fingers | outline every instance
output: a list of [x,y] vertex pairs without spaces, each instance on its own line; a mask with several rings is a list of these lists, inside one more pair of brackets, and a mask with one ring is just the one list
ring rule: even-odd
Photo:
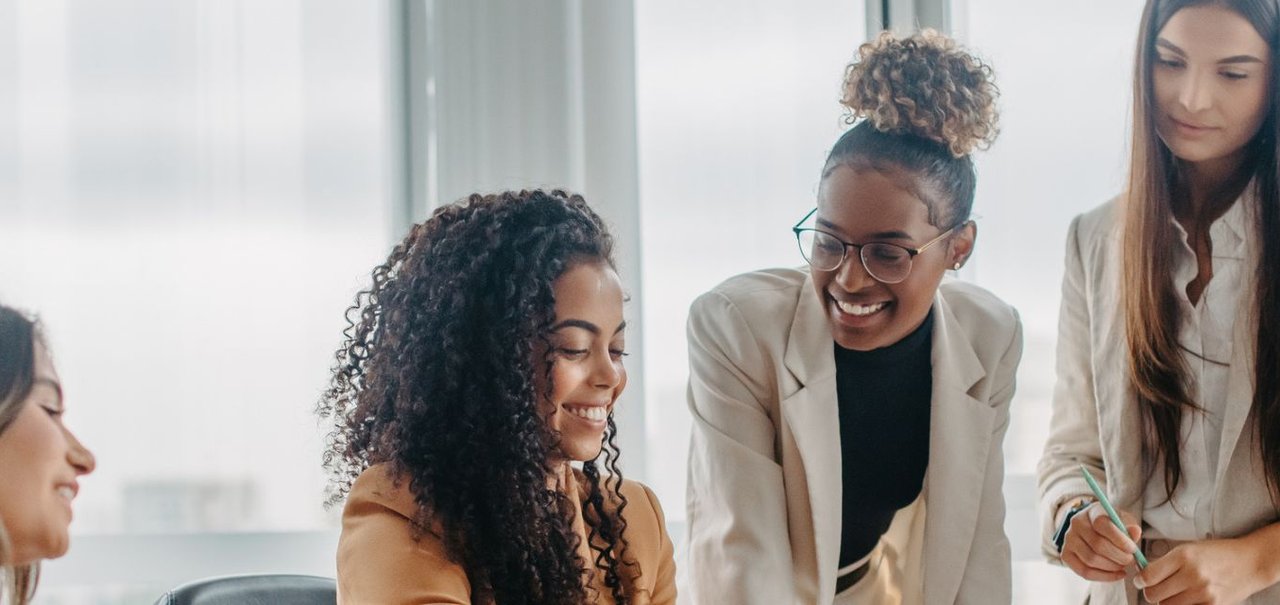
[[1062,557],[1062,561],[1079,576],[1087,580],[1102,582],[1112,582],[1120,580],[1125,577],[1125,573],[1122,568],[1119,571],[1095,568],[1087,564],[1074,552],[1068,552],[1065,548]]
[[1142,589],[1147,600],[1151,602],[1162,602],[1180,595],[1189,588],[1195,579],[1192,574],[1177,573],[1182,569],[1184,560],[1176,550],[1156,560],[1134,577],[1134,584],[1136,588]]
[[1072,518],[1064,543],[1062,554],[1062,561],[1083,578],[1095,581],[1115,581],[1125,577],[1125,566],[1132,562],[1132,555],[1126,552],[1099,533],[1085,515],[1081,514]]
[[[1127,532],[1120,529],[1112,522],[1101,506],[1096,503],[1085,511],[1090,526],[1100,537],[1118,550],[1123,554],[1121,559],[1112,559],[1127,565],[1133,562],[1132,553],[1139,549],[1133,537],[1135,528],[1139,537],[1141,532],[1136,523],[1126,522]],[[1124,521],[1124,514],[1120,518]],[[1102,552],[1099,547],[1094,548]]]

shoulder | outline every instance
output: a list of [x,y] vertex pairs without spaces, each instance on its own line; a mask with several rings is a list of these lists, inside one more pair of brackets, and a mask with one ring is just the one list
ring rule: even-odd
[[794,268],[778,268],[756,271],[731,277],[697,298],[691,307],[691,315],[722,310],[725,306],[733,307],[745,314],[752,315],[763,312],[774,313],[787,309],[794,310],[801,292],[807,281],[808,272]]
[[618,490],[627,502],[621,514],[627,525],[626,533],[629,544],[642,569],[655,569],[661,566],[663,554],[670,541],[665,523],[665,516],[657,497],[648,486],[636,481],[624,480]]
[[1123,193],[1088,211],[1078,215],[1072,221],[1069,238],[1075,240],[1074,244],[1082,248],[1094,248],[1099,244],[1119,236],[1120,230],[1122,225],[1121,216]]
[[342,528],[336,555],[338,588],[342,601],[360,603],[442,603],[457,604],[470,602],[470,585],[463,567],[450,556],[443,542],[436,533],[419,530],[415,520],[418,508],[405,478],[393,475],[386,465],[376,465],[364,471],[353,484],[343,511]]
[[966,330],[990,335],[993,331],[997,333],[1012,333],[1020,327],[1020,319],[1017,311],[1014,307],[986,289],[971,283],[959,280],[946,280],[939,286],[939,294],[945,302],[948,311]]
[[352,508],[359,508],[367,506],[374,506],[386,509],[410,520],[418,517],[418,505],[409,488],[407,477],[395,474],[387,463],[372,466],[361,473],[351,487],[344,510],[345,517]]
[[749,335],[758,341],[773,341],[786,336],[800,300],[808,284],[808,271],[794,268],[777,268],[746,273],[728,279],[697,298],[690,307],[688,327],[691,335],[720,335],[736,339]]

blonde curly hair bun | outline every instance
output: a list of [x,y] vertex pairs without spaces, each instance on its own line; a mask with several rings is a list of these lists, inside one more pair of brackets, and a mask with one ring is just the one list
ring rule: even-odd
[[957,158],[967,155],[975,149],[987,149],[998,135],[996,101],[998,94],[991,68],[976,57],[962,49],[950,38],[934,30],[927,29],[909,37],[899,38],[889,32],[883,32],[874,40],[859,46],[857,59],[846,67],[841,103],[850,111],[849,122],[864,116],[876,130],[890,134],[910,134],[942,144]]

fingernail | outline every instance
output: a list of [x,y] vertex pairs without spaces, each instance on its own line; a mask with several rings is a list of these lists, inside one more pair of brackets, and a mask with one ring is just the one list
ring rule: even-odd
[[1146,585],[1138,575],[1133,578],[1133,584],[1137,589],[1141,590],[1145,589]]

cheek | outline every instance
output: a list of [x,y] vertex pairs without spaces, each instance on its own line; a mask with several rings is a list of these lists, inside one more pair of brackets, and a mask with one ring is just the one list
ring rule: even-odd
[[1238,115],[1247,116],[1241,119],[1241,136],[1246,139],[1252,138],[1262,124],[1268,114],[1269,102],[1268,93],[1265,86],[1259,85],[1246,93],[1236,97],[1239,101]]
[[1177,95],[1177,84],[1175,76],[1164,74],[1161,70],[1156,70],[1152,75],[1152,91],[1158,113],[1158,117],[1162,117],[1167,113],[1170,106],[1176,99]]
[[628,376],[624,362],[618,362],[618,364],[620,375],[620,379],[618,384],[614,390],[613,398],[615,402],[624,390],[628,381]]

